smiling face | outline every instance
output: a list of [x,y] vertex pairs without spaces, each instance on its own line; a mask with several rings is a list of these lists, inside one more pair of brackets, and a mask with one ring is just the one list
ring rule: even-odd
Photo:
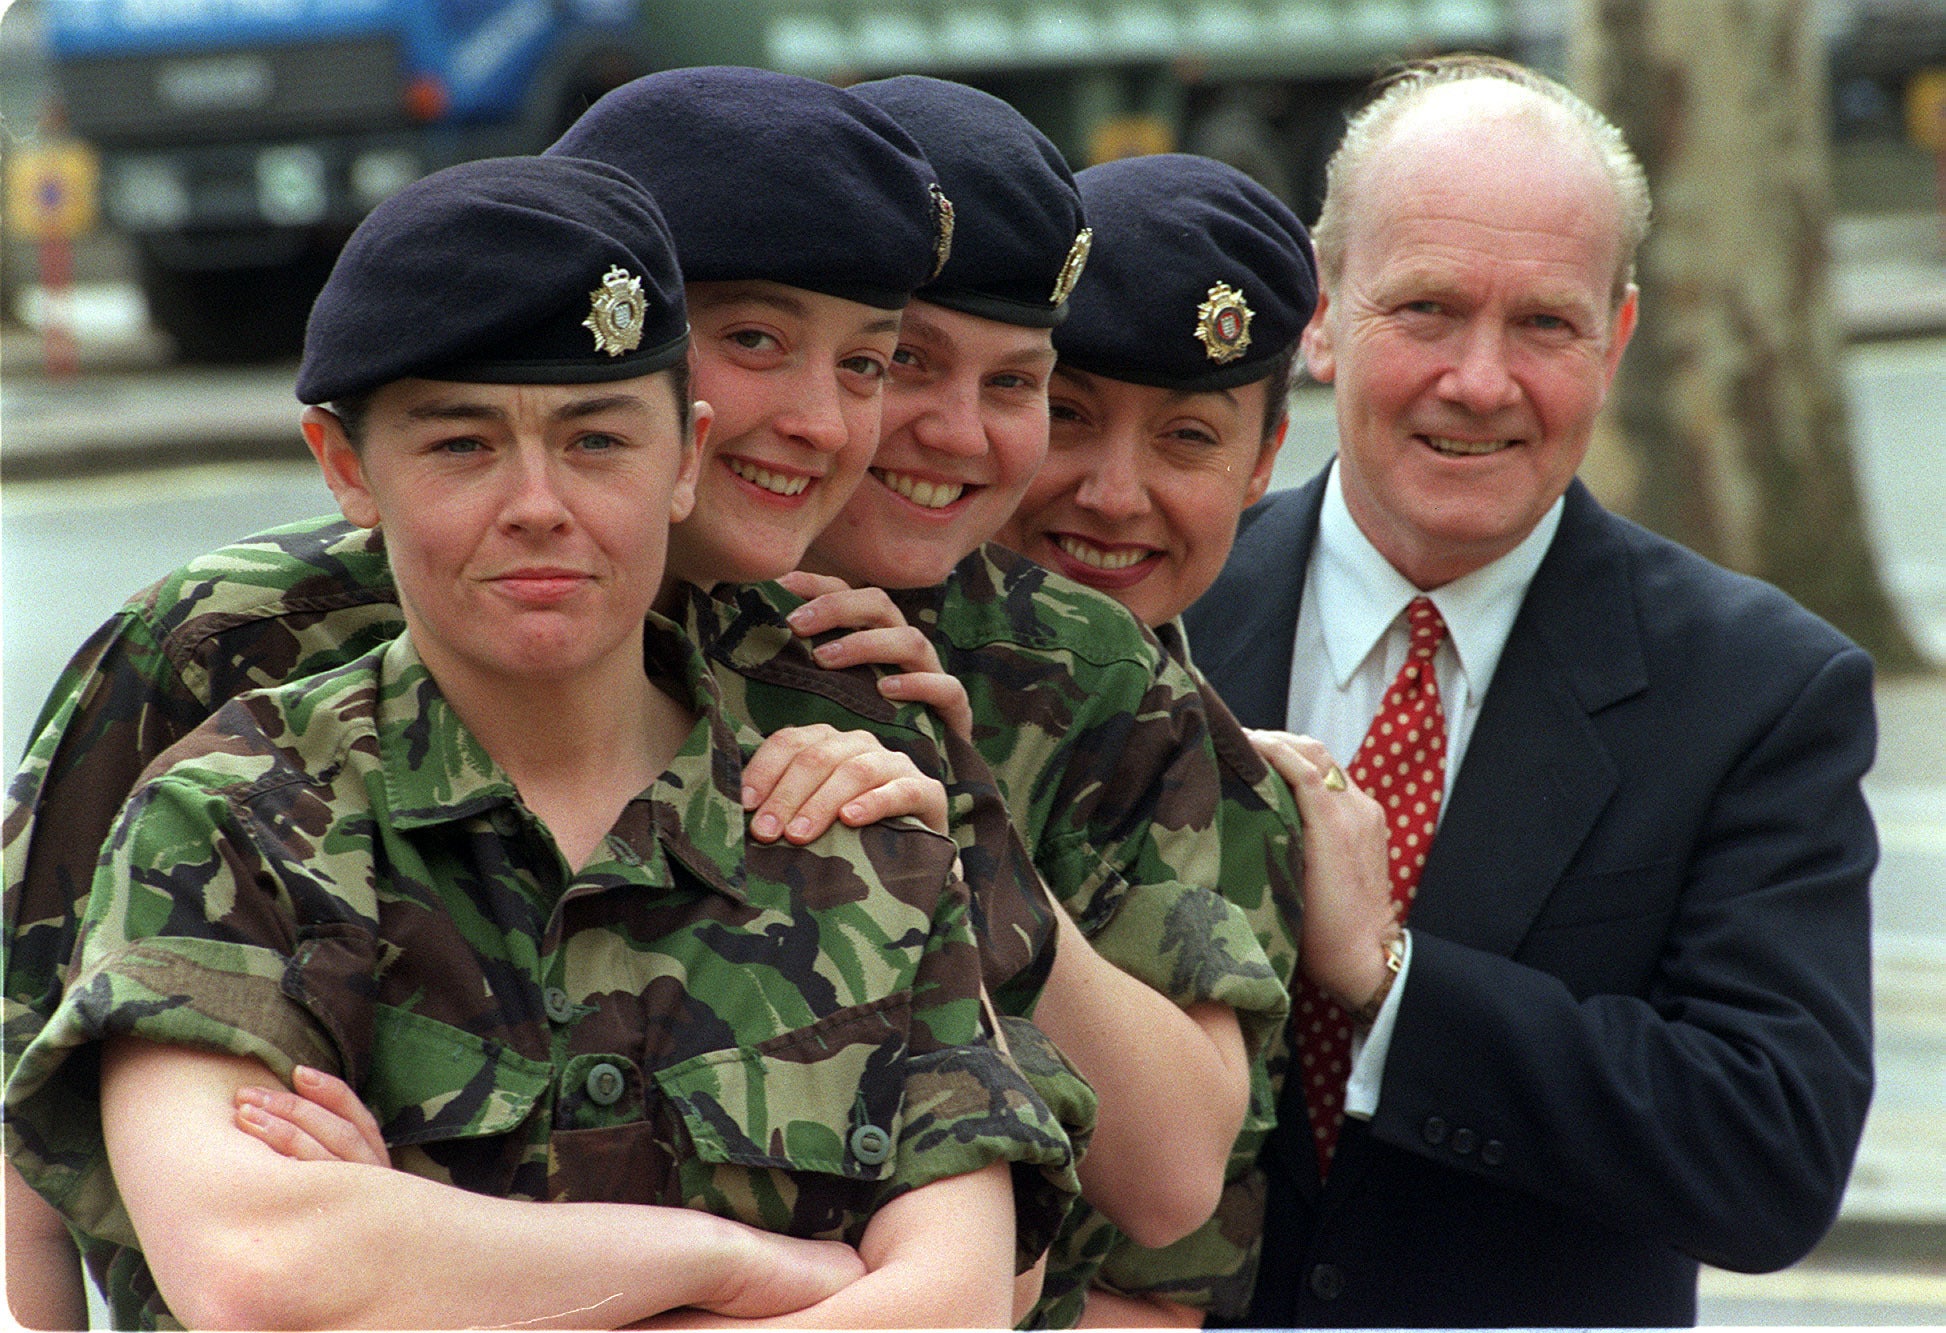
[[1221,391],[1187,392],[1125,382],[1065,367],[1057,368],[1050,396],[1052,439],[1048,457],[999,539],[1004,545],[1117,600],[1151,628],[1179,615],[1213,582],[1228,557],[1241,511],[1264,494],[1282,435],[1281,425],[1269,441],[1264,435],[1269,380]]
[[[1568,485],[1586,452],[1597,414],[1635,321],[1633,291],[1617,306],[1611,297],[1620,246],[1615,191],[1590,148],[1534,102],[1508,106],[1506,89],[1459,84],[1438,90],[1406,114],[1352,185],[1342,269],[1328,284],[1304,343],[1312,378],[1335,385],[1344,496],[1362,531],[1400,572],[1421,589],[1440,586],[1503,555],[1521,541]],[[1485,109],[1453,106],[1475,96],[1494,100]]]
[[[404,612],[421,658],[444,681],[558,681],[610,672],[639,676],[643,619],[662,586],[668,526],[686,515],[693,500],[697,454],[679,417],[668,373],[662,373],[613,383],[527,386],[468,384],[412,379],[387,384],[372,396],[356,449],[331,413],[313,407],[305,413],[305,432],[346,517],[361,526],[381,528]],[[708,409],[701,409],[690,429],[707,432]]]
[[670,572],[698,584],[768,580],[798,567],[810,542],[849,500],[877,446],[885,374],[898,338],[899,314],[779,283],[754,281],[691,283],[687,289],[692,334],[693,394],[715,408],[715,424],[706,441],[694,512],[670,537]]
[[860,584],[894,588],[929,586],[943,581],[957,562],[990,538],[1012,512],[1048,449],[1048,380],[1055,360],[1050,331],[1007,324],[917,300],[907,309],[887,385],[882,440],[867,477],[837,518],[815,541],[806,567]]

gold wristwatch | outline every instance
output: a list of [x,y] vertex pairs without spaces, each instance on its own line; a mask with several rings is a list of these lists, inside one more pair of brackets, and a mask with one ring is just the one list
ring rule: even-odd
[[1374,1024],[1404,964],[1406,952],[1403,930],[1387,939],[1384,949],[1386,973],[1371,997],[1350,1014],[1354,1022],[1361,1027],[1369,1027]]

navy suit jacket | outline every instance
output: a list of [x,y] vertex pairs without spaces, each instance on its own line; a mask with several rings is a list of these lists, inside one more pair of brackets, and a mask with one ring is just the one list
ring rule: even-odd
[[[1264,1157],[1270,1210],[1251,1324],[1368,1326],[1672,1325],[1694,1323],[1697,1261],[1753,1272],[1792,1264],[1826,1232],[1840,1202],[1872,1090],[1868,882],[1878,847],[1860,784],[1876,748],[1869,657],[1773,587],[1726,571],[1605,511],[1577,481],[1488,689],[1412,909],[1413,954],[1373,1120],[1349,1123],[1322,1191],[1295,1079],[1280,1106],[1280,1126]],[[1323,476],[1252,507],[1223,575],[1186,618],[1194,659],[1246,726],[1284,728],[1295,622],[1323,495]]]

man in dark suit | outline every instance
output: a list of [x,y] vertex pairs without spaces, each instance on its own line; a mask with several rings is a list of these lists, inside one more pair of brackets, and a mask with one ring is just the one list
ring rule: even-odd
[[[1384,806],[1391,844],[1355,874],[1313,874],[1305,905],[1305,970],[1318,991],[1298,1006],[1276,1137],[1263,1155],[1270,1199],[1253,1325],[1668,1325],[1694,1323],[1698,1261],[1753,1272],[1786,1266],[1809,1250],[1835,1217],[1871,1093],[1868,881],[1877,843],[1859,785],[1876,746],[1868,656],[1771,587],[1725,571],[1604,511],[1573,476],[1637,315],[1631,259],[1649,221],[1642,173],[1614,130],[1565,90],[1518,67],[1466,58],[1423,65],[1399,78],[1350,126],[1315,234],[1324,293],[1304,344],[1312,376],[1335,385],[1341,451],[1320,477],[1251,508],[1223,576],[1187,618],[1195,659],[1247,726],[1288,729],[1300,804],[1328,841],[1332,800],[1364,803],[1335,761]],[[1333,1034],[1347,1038],[1350,1087],[1329,1070]]]

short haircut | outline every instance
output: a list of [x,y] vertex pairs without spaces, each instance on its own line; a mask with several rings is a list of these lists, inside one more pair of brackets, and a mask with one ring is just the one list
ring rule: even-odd
[[1334,283],[1341,275],[1345,255],[1348,198],[1369,157],[1405,114],[1434,88],[1476,80],[1501,81],[1524,89],[1561,111],[1567,124],[1579,128],[1612,184],[1617,199],[1620,254],[1611,299],[1618,306],[1635,277],[1635,256],[1650,227],[1651,202],[1644,169],[1616,127],[1589,104],[1555,80],[1516,63],[1492,56],[1466,53],[1407,63],[1386,72],[1373,85],[1374,98],[1350,117],[1344,137],[1327,165],[1325,199],[1312,234],[1322,272]]

